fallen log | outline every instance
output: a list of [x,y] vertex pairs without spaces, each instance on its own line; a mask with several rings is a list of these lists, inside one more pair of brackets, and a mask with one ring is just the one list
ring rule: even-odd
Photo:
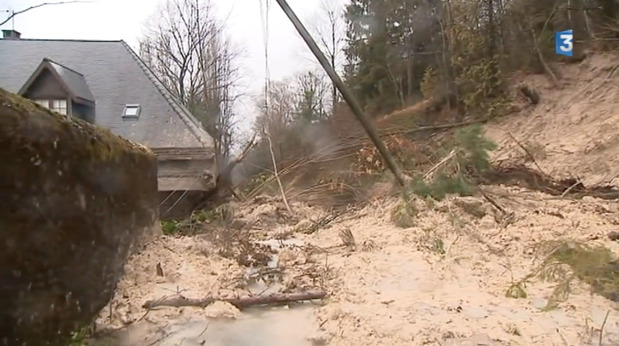
[[180,295],[173,297],[147,301],[143,304],[143,308],[148,309],[152,309],[158,307],[199,307],[203,308],[217,301],[227,302],[233,305],[239,309],[262,305],[279,305],[311,300],[324,299],[328,294],[323,291],[308,291],[310,292],[290,293],[279,293],[267,295],[261,295],[238,298],[215,298],[211,297],[201,298],[188,298]]
[[580,180],[575,178],[559,179],[555,179],[543,173],[520,164],[514,165],[497,165],[493,170],[486,172],[481,176],[476,177],[476,182],[482,184],[502,184],[508,186],[517,186],[546,193],[556,197],[580,198],[587,196],[608,200],[614,200],[619,199],[619,188],[615,186],[608,186],[610,185],[585,187]]

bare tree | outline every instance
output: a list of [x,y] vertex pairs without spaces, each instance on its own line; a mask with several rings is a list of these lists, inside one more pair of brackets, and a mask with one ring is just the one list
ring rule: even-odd
[[234,121],[233,105],[239,96],[236,92],[240,77],[238,63],[239,53],[224,34],[224,27],[216,17],[210,0],[167,0],[147,24],[147,33],[140,42],[140,55],[167,87],[202,123],[204,128],[214,138],[218,166],[221,170],[228,161],[232,144]]
[[[321,0],[320,7],[313,25],[310,28],[317,41],[318,45],[329,60],[332,66],[337,70],[344,64],[344,55],[343,51],[345,43],[345,33],[346,25],[343,16],[344,7],[342,2],[330,0]],[[339,100],[337,87],[332,83],[331,90],[332,113],[334,111]]]
[[330,86],[325,77],[323,71],[310,71],[298,74],[294,86],[295,92],[297,96],[297,102],[296,107],[297,119],[307,123],[312,123],[318,120],[323,120],[328,117],[329,99],[329,92]]
[[[268,95],[261,95],[261,97],[256,103],[259,109],[259,113],[256,119],[254,126],[257,133],[269,133],[272,138],[279,139],[283,135],[285,131],[296,119],[296,106],[298,103],[297,93],[293,85],[294,84],[287,80],[285,81],[272,81],[270,86]],[[268,110],[266,109],[264,99],[265,97],[268,98]]]

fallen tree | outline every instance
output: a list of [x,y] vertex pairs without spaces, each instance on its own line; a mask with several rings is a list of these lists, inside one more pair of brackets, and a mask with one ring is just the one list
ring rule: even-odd
[[209,297],[196,299],[188,298],[180,295],[173,297],[147,301],[143,304],[143,308],[150,310],[159,307],[199,307],[203,308],[217,301],[221,301],[229,303],[240,309],[262,305],[279,305],[311,300],[316,300],[325,298],[328,294],[323,291],[308,291],[310,292],[290,293],[281,293],[266,295],[261,295],[238,298],[219,298]]

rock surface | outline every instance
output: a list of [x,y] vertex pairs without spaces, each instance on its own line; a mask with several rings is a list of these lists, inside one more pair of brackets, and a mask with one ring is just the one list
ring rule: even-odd
[[157,160],[149,150],[82,121],[71,120],[50,112],[27,100],[0,89],[0,233],[0,345],[66,345],[71,332],[90,322],[110,299],[128,256],[134,247],[160,231],[158,225]]

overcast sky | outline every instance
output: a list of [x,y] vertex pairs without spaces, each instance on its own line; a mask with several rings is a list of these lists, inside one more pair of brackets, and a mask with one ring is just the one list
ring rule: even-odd
[[[14,20],[15,29],[22,33],[23,38],[69,39],[115,40],[123,39],[137,51],[137,43],[144,31],[144,21],[153,14],[159,3],[166,0],[97,0],[84,3],[77,3],[42,7],[16,16]],[[229,36],[244,49],[244,58],[242,62],[245,89],[251,94],[258,94],[264,82],[264,44],[260,5],[260,0],[211,0],[222,18],[227,18],[226,24],[229,29]],[[278,79],[293,75],[297,71],[309,67],[312,63],[308,60],[311,55],[292,25],[274,0],[270,0],[271,4],[269,15],[269,62],[271,78]],[[289,4],[301,19],[308,26],[317,20],[321,0],[288,0]],[[0,0],[0,11],[12,10],[17,11],[44,2],[57,2],[61,0]],[[246,98],[238,110],[250,116],[253,111],[250,99]],[[11,29],[12,23],[8,22],[0,29]],[[0,20],[4,20],[9,13],[1,12]],[[326,0],[343,4],[346,0]]]

